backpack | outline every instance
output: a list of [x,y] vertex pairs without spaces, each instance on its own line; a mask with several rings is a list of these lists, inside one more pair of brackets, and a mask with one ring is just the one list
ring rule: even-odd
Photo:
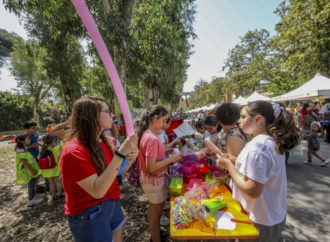
[[39,159],[38,166],[39,164],[39,168],[43,170],[50,169],[54,168],[56,165],[56,163],[54,155],[50,150],[47,150]]
[[129,174],[128,183],[132,185],[137,188],[141,186],[139,178],[139,166],[137,160],[131,165],[131,167],[129,169]]

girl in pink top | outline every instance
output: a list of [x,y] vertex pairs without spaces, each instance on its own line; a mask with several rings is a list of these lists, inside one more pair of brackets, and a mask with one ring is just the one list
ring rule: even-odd
[[163,145],[157,137],[165,126],[168,118],[168,111],[163,106],[155,105],[148,109],[142,118],[140,122],[138,133],[138,137],[139,151],[138,158],[140,182],[144,192],[147,195],[149,203],[148,214],[149,229],[153,242],[160,242],[160,220],[165,202],[167,197],[167,183],[166,183],[168,168],[167,168],[169,164],[179,161],[181,158],[180,154],[174,155],[166,159],[165,158],[165,150]]

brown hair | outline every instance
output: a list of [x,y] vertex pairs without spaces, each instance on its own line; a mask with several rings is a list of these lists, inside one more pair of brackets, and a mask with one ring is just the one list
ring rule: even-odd
[[298,145],[300,142],[300,135],[299,130],[296,126],[292,115],[280,104],[282,107],[281,112],[277,118],[275,118],[274,113],[273,105],[266,101],[254,101],[256,102],[248,103],[246,111],[251,117],[255,117],[256,115],[260,115],[264,117],[267,131],[269,134],[273,136],[277,145],[275,150],[281,154],[282,154]]
[[138,148],[140,144],[140,141],[144,132],[145,131],[147,130],[153,119],[155,115],[158,115],[159,119],[160,118],[168,114],[168,112],[165,107],[164,107],[160,105],[155,105],[147,109],[147,110],[140,121],[138,132]]
[[17,136],[16,135],[15,142],[16,144],[14,150],[16,151],[18,149],[24,149],[26,148],[24,143],[26,138],[29,136],[26,134],[22,134]]
[[[99,116],[102,108],[102,104],[105,103],[104,99],[100,97],[96,96],[90,96],[90,97],[79,99],[75,104],[73,108],[72,116],[71,121],[71,129],[68,136],[68,140],[75,138],[87,148],[90,153],[92,157],[92,161],[96,169],[98,174],[100,174],[106,169],[106,165],[102,150],[98,139],[98,135],[100,131],[99,122]],[[102,132],[100,137],[111,150],[112,154],[114,153],[115,149],[114,145],[107,139],[106,135]]]
[[52,143],[55,140],[56,136],[51,134],[48,134],[44,136],[42,140],[43,140],[43,143],[41,147],[40,156],[44,155],[48,149],[48,148]]

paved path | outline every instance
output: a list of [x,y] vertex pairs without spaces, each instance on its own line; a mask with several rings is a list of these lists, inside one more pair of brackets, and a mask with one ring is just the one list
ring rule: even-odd
[[[295,155],[290,157],[287,166],[288,192],[288,197],[287,204],[288,214],[286,220],[285,230],[282,234],[282,241],[320,241],[325,242],[330,241],[330,165],[323,168],[319,166],[320,162],[316,157],[313,157],[313,165],[308,165],[302,164],[302,161],[307,160],[306,149],[307,145],[306,141],[301,141],[304,148],[304,155]],[[321,145],[320,154],[326,159],[330,159],[330,144],[325,143],[320,137]]]

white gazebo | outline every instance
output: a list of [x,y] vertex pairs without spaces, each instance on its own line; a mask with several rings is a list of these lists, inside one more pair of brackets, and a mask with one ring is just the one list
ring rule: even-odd
[[240,105],[247,105],[248,103],[244,97],[240,96],[238,98],[233,101],[233,103]]
[[253,94],[252,94],[247,98],[246,99],[246,100],[248,103],[260,100],[267,101],[271,101],[271,98],[264,96],[260,94],[255,91]]
[[330,97],[330,79],[319,74],[316,74],[312,79],[303,85],[294,90],[290,92],[273,98],[272,100],[282,102],[280,101],[306,100],[313,99],[319,97]]

